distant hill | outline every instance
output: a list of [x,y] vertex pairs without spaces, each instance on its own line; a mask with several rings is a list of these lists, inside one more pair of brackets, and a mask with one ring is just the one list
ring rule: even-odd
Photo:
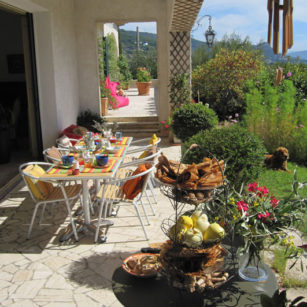
[[271,47],[268,43],[261,43],[257,45],[255,45],[255,49],[261,49],[263,52],[266,59],[268,63],[281,62],[287,62],[289,58],[290,63],[291,62],[297,62],[299,56],[299,62],[302,62],[307,63],[307,51],[290,52],[289,51],[285,57],[282,57],[280,53],[277,55],[273,53],[273,49]]
[[[263,52],[266,59],[267,63],[284,62],[288,61],[288,57],[290,57],[290,62],[297,61],[297,57],[299,57],[301,62],[307,63],[307,50],[303,51],[292,52],[288,52],[287,56],[283,58],[280,54],[275,56],[271,47],[266,43],[261,43],[254,46],[256,50],[257,49],[261,49]],[[120,28],[120,36],[123,52],[129,59],[133,53],[136,49],[136,31],[127,31]],[[157,43],[156,42],[156,34],[145,32],[139,32],[140,42],[140,47],[145,50],[150,47],[156,48]],[[199,47],[205,43],[201,41],[191,38],[192,52]]]
[[[120,30],[120,36],[122,47],[122,49],[124,53],[127,57],[131,57],[132,53],[136,50],[136,31],[129,31],[121,29]],[[156,48],[156,34],[145,32],[139,32],[140,46],[141,48],[146,50],[146,48],[151,47],[152,47]],[[192,52],[197,48],[203,44],[205,43],[203,42],[192,38],[191,43],[192,41]]]
[[307,60],[307,50],[305,50],[303,51],[289,52],[288,54],[292,57],[300,57],[300,59],[305,60]]

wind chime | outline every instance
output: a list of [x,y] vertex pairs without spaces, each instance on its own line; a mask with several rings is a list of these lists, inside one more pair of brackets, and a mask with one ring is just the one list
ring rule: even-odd
[[288,50],[292,47],[293,43],[293,0],[283,0],[283,5],[280,4],[280,0],[268,0],[267,5],[268,12],[269,16],[268,31],[268,44],[271,45],[272,29],[272,20],[273,22],[273,50],[274,54],[279,54],[279,37],[280,19],[279,14],[281,9],[283,12],[283,29],[282,52],[282,56],[285,56]]

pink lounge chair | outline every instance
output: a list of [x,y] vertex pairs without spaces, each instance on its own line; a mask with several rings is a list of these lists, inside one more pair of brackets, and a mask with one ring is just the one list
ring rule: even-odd
[[117,90],[116,87],[121,84],[118,82],[114,82],[110,81],[109,77],[107,75],[105,82],[105,88],[110,90],[110,93],[112,97],[116,100],[116,104],[111,101],[109,101],[113,108],[118,108],[123,107],[129,105],[129,99],[128,97],[120,96],[116,94]]

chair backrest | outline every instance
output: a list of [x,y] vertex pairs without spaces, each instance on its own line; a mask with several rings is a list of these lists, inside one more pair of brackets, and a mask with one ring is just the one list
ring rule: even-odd
[[[133,199],[136,197],[141,197],[147,185],[150,175],[154,171],[155,167],[155,163],[152,161],[145,161],[146,167],[137,168],[133,173],[133,174],[127,177],[123,178],[112,178],[108,180],[108,184],[115,185],[119,184],[121,186],[121,190],[126,194],[124,190],[127,188],[130,192],[128,196],[125,197],[129,199]],[[100,193],[99,191],[100,196],[98,197],[103,197],[105,190],[107,185],[106,184],[101,187]],[[132,164],[137,166],[144,165],[144,160],[137,161]],[[126,188],[123,188],[125,185],[126,183]],[[131,185],[128,188],[127,185]],[[132,165],[130,162],[129,165]]]
[[132,175],[127,177],[124,179],[122,189],[127,199],[133,199],[136,197],[141,197],[147,185],[150,176],[149,175],[154,169],[154,165],[151,163],[145,163],[143,164],[139,164],[139,165],[136,170],[132,173]]
[[[46,162],[56,163],[61,161],[61,157],[62,157],[63,150],[54,146],[50,147],[52,148],[48,148],[43,151],[43,155],[44,157]],[[66,149],[65,150],[66,152]]]
[[41,167],[44,166],[50,166],[53,164],[41,162],[28,162],[30,163],[25,163],[19,166],[19,172],[28,187],[30,193],[32,197],[35,201],[39,200],[43,200],[51,193],[53,189],[53,185],[51,183],[44,181],[40,180],[40,178],[45,172],[45,170]]

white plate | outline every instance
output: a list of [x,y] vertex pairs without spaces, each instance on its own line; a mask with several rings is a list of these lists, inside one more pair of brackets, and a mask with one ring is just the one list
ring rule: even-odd
[[114,153],[118,151],[118,149],[119,151],[121,147],[117,146],[112,147],[114,146],[110,147],[107,147],[106,150],[107,151],[111,153]]

